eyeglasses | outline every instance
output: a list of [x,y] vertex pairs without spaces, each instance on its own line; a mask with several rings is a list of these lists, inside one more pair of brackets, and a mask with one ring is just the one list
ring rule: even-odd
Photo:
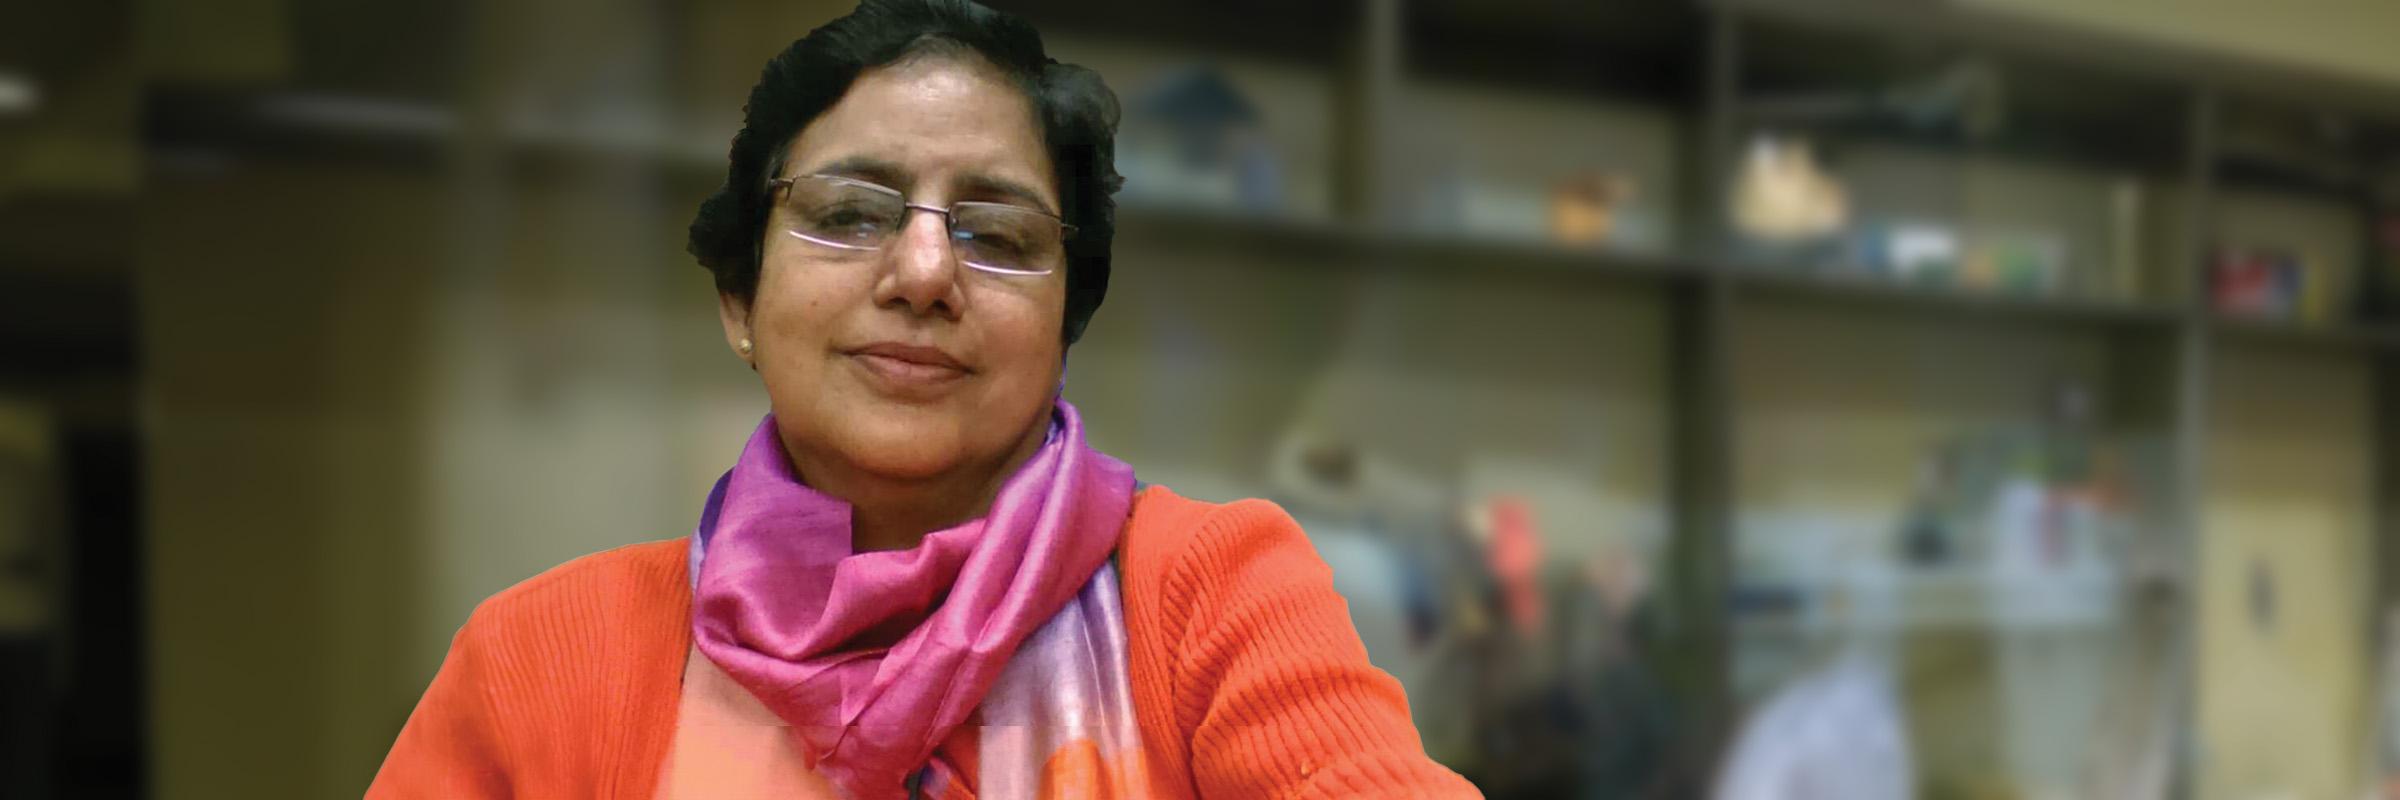
[[808,242],[847,251],[880,251],[905,227],[910,210],[923,210],[943,216],[951,246],[962,264],[982,272],[1008,276],[1034,277],[1051,274],[1063,261],[1064,243],[1075,227],[1044,211],[1003,203],[961,200],[946,208],[908,202],[903,192],[874,183],[832,175],[808,175],[770,180],[768,186],[786,190],[785,207],[791,212],[790,235]]

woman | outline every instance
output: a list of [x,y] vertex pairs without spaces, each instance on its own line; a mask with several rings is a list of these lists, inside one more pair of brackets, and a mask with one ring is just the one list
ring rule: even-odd
[[1472,786],[1424,757],[1397,683],[1371,667],[1324,568],[1289,517],[1262,501],[1216,506],[1137,484],[1129,467],[1086,446],[1076,410],[1059,398],[1065,356],[1102,300],[1110,270],[1115,99],[1092,72],[1047,59],[1036,32],[1020,21],[961,0],[870,0],[772,59],[750,96],[723,187],[703,204],[691,229],[691,250],[714,275],[727,344],[760,375],[772,409],[709,496],[692,537],[617,549],[571,562],[492,597],[467,622],[368,792],[373,797],[1112,797],[1475,796]]

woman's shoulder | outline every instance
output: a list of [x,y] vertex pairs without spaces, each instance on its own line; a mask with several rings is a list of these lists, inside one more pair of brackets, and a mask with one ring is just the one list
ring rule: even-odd
[[1121,568],[1128,583],[1185,592],[1204,589],[1240,573],[1263,565],[1324,568],[1297,522],[1277,504],[1258,498],[1219,503],[1186,498],[1163,486],[1151,485],[1140,491],[1129,518],[1121,553]]
[[1125,546],[1129,557],[1139,552],[1155,555],[1173,554],[1198,545],[1203,546],[1229,533],[1300,534],[1299,525],[1279,506],[1269,500],[1250,498],[1221,503],[1185,497],[1162,485],[1144,486],[1137,495],[1128,518]]
[[605,787],[650,789],[655,783],[654,766],[663,755],[679,700],[678,683],[690,627],[682,539],[626,546],[575,559],[490,596],[471,614],[381,769],[369,797],[502,797],[513,783],[518,795],[598,797]]
[[[537,626],[555,631],[594,630],[626,630],[620,623],[627,620],[673,619],[689,612],[687,540],[679,538],[628,545],[576,558],[531,577],[488,598],[474,611],[466,628],[507,639],[511,632]],[[596,626],[575,626],[577,620],[614,623]]]

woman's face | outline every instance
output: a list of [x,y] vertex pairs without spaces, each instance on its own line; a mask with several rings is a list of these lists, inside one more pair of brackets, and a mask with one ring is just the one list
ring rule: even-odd
[[[787,451],[802,471],[829,467],[901,482],[932,481],[1001,468],[1013,454],[1038,445],[1062,368],[1065,264],[1041,276],[997,275],[971,269],[957,260],[940,214],[914,210],[881,251],[844,251],[794,237],[790,193],[779,191],[764,233],[762,271],[751,303],[721,298],[728,339],[753,341],[748,358],[762,377]],[[1058,192],[1029,101],[985,64],[934,55],[863,72],[837,103],[806,126],[790,146],[780,177],[834,174],[897,189],[913,204],[945,208],[959,201],[1006,202],[1058,214]]]

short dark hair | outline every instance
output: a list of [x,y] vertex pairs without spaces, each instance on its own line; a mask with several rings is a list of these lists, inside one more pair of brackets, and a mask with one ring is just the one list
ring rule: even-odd
[[1038,32],[1020,18],[965,0],[863,0],[855,10],[810,32],[769,61],[745,102],[743,126],[732,140],[725,183],[701,204],[690,227],[687,249],[714,277],[717,290],[747,302],[754,298],[771,199],[767,183],[781,167],[790,143],[808,123],[836,103],[863,71],[917,56],[976,55],[1022,89],[1031,104],[1056,175],[1063,221],[1075,228],[1066,245],[1067,292],[1062,338],[1068,345],[1077,341],[1104,297],[1110,273],[1115,194],[1123,181],[1113,168],[1113,139],[1119,116],[1118,100],[1094,71],[1048,58]]

